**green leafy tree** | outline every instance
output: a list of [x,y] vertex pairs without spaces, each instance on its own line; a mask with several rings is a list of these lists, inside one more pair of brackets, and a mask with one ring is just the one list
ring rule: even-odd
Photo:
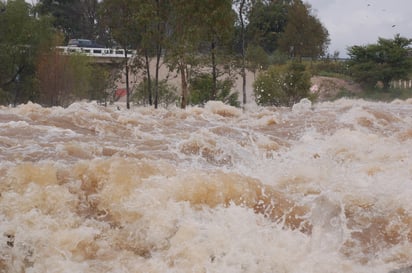
[[[139,45],[139,49],[140,55],[144,57],[144,65],[148,87],[147,89],[148,93],[149,104],[152,105],[152,95],[154,95],[154,107],[157,108],[159,101],[159,75],[161,63],[161,57],[166,46],[167,36],[167,27],[169,19],[171,6],[169,0],[142,0],[141,6],[137,15],[139,23],[142,27],[140,33],[141,37],[141,41]],[[154,81],[152,81],[152,77],[150,71],[150,58],[155,57],[155,64]]]
[[[221,64],[226,62],[222,59],[229,54],[221,54],[231,40],[231,36],[234,24],[235,14],[232,9],[232,1],[204,0],[195,1],[175,0],[171,0],[171,10],[168,27],[170,34],[166,51],[166,60],[170,69],[176,71],[180,74],[181,82],[181,107],[185,108],[188,102],[189,95],[190,73],[200,64],[205,64],[210,67],[213,81],[213,85],[211,90],[212,98],[216,98],[217,86],[217,82],[219,77],[223,72]],[[210,59],[201,58],[199,53],[207,53]]]
[[14,104],[27,102],[27,100],[35,101],[38,95],[35,91],[34,85],[35,81],[35,64],[37,57],[42,51],[50,46],[53,31],[50,22],[47,18],[35,16],[32,6],[23,0],[14,0],[0,3],[0,87],[1,99],[0,103],[7,104]]
[[124,49],[124,62],[126,81],[126,99],[127,109],[130,109],[130,97],[129,74],[129,62],[130,54],[128,54],[128,49],[135,49],[141,40],[140,31],[140,26],[137,15],[141,6],[141,0],[105,0],[101,3],[100,10],[100,16],[102,25],[105,26],[106,30],[120,46],[120,47]]
[[285,29],[287,22],[287,13],[291,0],[271,1],[261,1],[254,1],[247,18],[249,23],[246,28],[246,41],[248,47],[251,44],[262,48],[269,54],[273,53],[277,49],[279,36]]
[[233,86],[233,82],[231,79],[227,78],[223,80],[218,80],[217,85],[217,93],[213,99],[212,89],[214,88],[214,84],[212,75],[208,73],[201,73],[191,79],[190,92],[190,104],[195,105],[203,105],[210,100],[215,99],[223,102],[230,105],[234,106],[239,107],[238,94],[237,92],[231,92]]
[[412,69],[412,62],[409,56],[409,46],[412,42],[412,40],[402,37],[398,34],[392,39],[379,38],[377,43],[363,46],[353,46],[348,49],[348,54],[350,58],[349,67],[352,77],[358,82],[367,86],[372,87],[376,85],[378,81],[382,82],[385,89],[389,88],[390,82],[399,79],[407,79]]
[[168,44],[165,58],[170,70],[175,70],[180,74],[181,86],[181,108],[185,108],[188,104],[189,90],[189,80],[191,68],[197,65],[197,59],[196,61],[197,52],[201,38],[201,33],[199,32],[200,24],[199,18],[204,15],[200,9],[198,9],[197,1],[177,0],[171,0],[172,5],[169,24],[170,35],[168,40]]
[[212,71],[212,79],[211,100],[216,99],[217,95],[217,85],[218,79],[224,72],[219,71],[226,67],[221,65],[227,61],[223,56],[228,56],[227,47],[232,38],[234,28],[235,18],[236,18],[235,13],[232,9],[232,0],[197,0],[198,9],[202,11],[198,18],[199,22],[198,28],[203,34],[202,40],[210,45],[209,50],[210,59],[209,63]]
[[53,19],[53,23],[54,27],[64,34],[64,42],[66,42],[70,39],[79,38],[95,40],[104,44],[108,43],[103,31],[98,27],[99,19],[98,12],[99,0],[39,0],[36,6],[36,11],[41,15],[46,16],[51,16]]
[[[151,106],[153,103],[156,109],[158,105],[160,68],[162,64],[161,59],[164,53],[168,28],[167,27],[170,10],[170,0],[104,0],[101,4],[101,26],[106,29],[116,43],[121,45],[122,48],[132,48],[137,50],[137,56],[134,56],[130,66],[126,66],[126,85],[128,84],[128,74],[129,68],[136,73],[143,71],[147,80],[147,92],[148,101]],[[153,76],[151,67],[153,64],[152,60],[154,58],[154,74]]]
[[272,66],[266,71],[259,75],[254,84],[254,93],[256,102],[258,105],[269,106],[291,106],[304,98],[314,99],[310,92],[310,88],[311,84],[310,79],[310,75],[306,70],[304,64],[294,62],[285,66]]
[[250,0],[234,0],[234,4],[237,5],[237,9],[240,37],[240,45],[241,65],[241,69],[240,74],[242,78],[242,101],[244,106],[247,102],[246,87],[246,58],[247,53],[246,52],[247,48],[246,43],[246,34],[245,36],[246,28],[246,20],[252,4]]
[[269,61],[269,56],[277,49],[277,42],[279,35],[284,29],[286,22],[286,8],[290,1],[267,1],[245,0],[234,0],[234,5],[238,15],[238,20],[235,26],[236,34],[235,49],[240,55],[240,75],[242,78],[242,84],[243,104],[246,104],[246,68],[256,73],[257,70],[268,67]]
[[[160,80],[159,83],[159,88],[158,101],[159,105],[162,105],[166,107],[170,105],[176,105],[179,98],[177,94],[177,90],[175,86],[168,84],[166,80]],[[147,95],[148,89],[148,80],[145,78],[136,88],[133,93],[132,100],[135,104],[140,105],[148,105],[149,103]]]
[[299,0],[293,2],[288,9],[286,26],[278,41],[279,47],[282,51],[288,54],[293,58],[301,59],[303,57],[317,58],[324,55],[330,42],[328,31],[315,16],[311,15],[311,9],[309,4],[304,4]]

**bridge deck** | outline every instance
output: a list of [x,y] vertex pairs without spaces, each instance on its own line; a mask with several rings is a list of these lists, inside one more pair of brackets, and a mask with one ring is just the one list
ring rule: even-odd
[[[94,48],[78,47],[58,46],[57,49],[64,54],[68,54],[79,53],[85,54],[87,56],[101,58],[124,58],[124,53],[125,55],[124,49],[101,48]],[[136,55],[136,51],[134,50],[128,50],[127,53],[129,57]]]

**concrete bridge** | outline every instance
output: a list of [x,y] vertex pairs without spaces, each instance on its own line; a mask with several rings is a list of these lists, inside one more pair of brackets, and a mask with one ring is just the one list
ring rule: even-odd
[[[65,46],[57,46],[57,50],[63,54],[82,54],[93,58],[91,62],[105,64],[119,63],[124,61],[125,53],[124,49],[102,48],[81,47]],[[127,50],[127,56],[130,58],[136,55],[136,50]]]

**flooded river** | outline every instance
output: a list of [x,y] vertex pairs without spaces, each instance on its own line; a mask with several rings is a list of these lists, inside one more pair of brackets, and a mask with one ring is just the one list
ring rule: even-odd
[[31,103],[14,108],[0,107],[0,272],[14,273],[75,272],[150,272],[302,273],[387,272],[412,265],[412,101],[380,103],[343,99],[312,105],[305,100],[291,108],[274,108],[247,107],[245,111],[215,102],[209,102],[204,108],[168,109],[135,108],[128,110],[100,106],[94,103],[76,103],[67,108],[45,108]]

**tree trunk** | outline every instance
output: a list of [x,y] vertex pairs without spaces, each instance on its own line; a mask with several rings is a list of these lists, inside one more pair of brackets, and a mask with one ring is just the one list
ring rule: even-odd
[[187,104],[188,88],[186,74],[186,69],[184,64],[180,64],[179,66],[180,66],[181,82],[182,95],[181,102],[181,108],[184,109],[186,108]]
[[129,68],[128,61],[127,50],[125,47],[124,49],[125,63],[125,67],[126,85],[126,103],[127,109],[130,109],[130,95],[129,78]]
[[160,62],[161,52],[161,48],[159,45],[157,49],[156,63],[155,80],[155,101],[154,99],[155,109],[159,108],[158,107],[159,89],[159,78]]
[[151,106],[153,104],[152,99],[152,86],[150,70],[150,62],[147,50],[145,52],[145,63],[146,69],[147,81],[148,93],[148,97],[149,105]]
[[[389,91],[390,87],[391,78],[390,80],[390,78],[386,78],[382,80],[383,84],[383,90],[388,91]],[[400,85],[399,88],[402,88],[402,85]]]
[[17,101],[18,103],[20,92],[19,85],[20,84],[16,83],[15,89],[14,104],[13,102],[14,106],[15,108],[17,105]]
[[[162,50],[160,37],[162,32],[161,28],[161,24],[159,21],[157,24],[157,29],[156,50],[156,56],[155,77],[155,94],[154,105],[156,110],[158,108],[159,92],[159,75],[161,51]],[[158,0],[156,2],[156,13],[158,20],[160,17],[160,1]]]
[[245,0],[240,1],[239,13],[241,24],[241,45],[242,65],[241,69],[242,83],[242,87],[243,101],[243,105],[245,105],[247,101],[246,94],[246,67],[245,44],[245,29],[243,17],[243,9],[245,4]]
[[212,41],[211,46],[212,67],[212,83],[211,98],[212,100],[216,100],[217,96],[217,73],[215,49],[216,48],[215,41]]

